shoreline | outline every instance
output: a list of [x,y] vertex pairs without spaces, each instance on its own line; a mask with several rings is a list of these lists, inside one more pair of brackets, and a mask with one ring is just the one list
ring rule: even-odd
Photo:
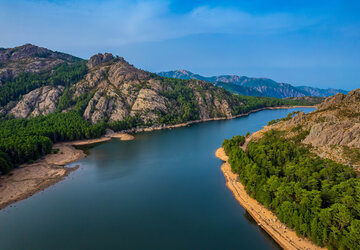
[[82,150],[74,148],[77,146],[89,145],[108,141],[114,138],[126,141],[134,139],[134,136],[127,134],[128,133],[150,132],[159,130],[176,128],[204,122],[222,120],[228,120],[250,115],[250,114],[264,110],[296,108],[312,108],[316,106],[280,106],[278,107],[267,107],[256,109],[246,113],[228,117],[222,117],[191,121],[184,123],[172,125],[164,125],[152,127],[131,129],[116,133],[107,134],[99,138],[57,143],[53,145],[53,149],[59,149],[59,153],[56,154],[52,153],[44,156],[32,164],[24,164],[17,168],[12,170],[9,175],[0,176],[0,210],[12,204],[25,199],[59,182],[80,166],[69,168],[63,166],[77,161],[87,156]]
[[115,132],[117,133],[108,134],[103,136],[99,138],[89,139],[80,140],[68,142],[65,142],[65,144],[73,146],[78,146],[89,145],[98,143],[108,141],[112,139],[119,139],[122,141],[126,141],[133,140],[135,137],[129,134],[122,132]]
[[220,166],[226,180],[226,185],[243,208],[248,212],[261,228],[265,230],[283,249],[314,249],[318,250],[323,249],[327,249],[317,246],[308,239],[297,236],[295,231],[289,228],[284,224],[280,222],[275,214],[254,199],[249,196],[241,182],[238,179],[238,174],[233,173],[228,162],[228,157],[222,147],[215,152],[216,157],[225,162]]
[[131,133],[148,132],[161,130],[165,129],[169,129],[182,127],[187,126],[193,124],[201,123],[211,121],[225,120],[229,120],[245,116],[247,116],[253,113],[265,110],[285,109],[296,108],[314,108],[317,106],[310,106],[302,105],[304,106],[298,105],[294,105],[296,106],[287,106],[269,107],[265,107],[257,109],[252,110],[246,113],[227,117],[222,117],[210,118],[198,120],[190,121],[183,123],[172,125],[163,125],[151,127],[141,128],[135,128],[122,131],[126,133]]
[[58,153],[54,153],[48,154],[31,164],[24,164],[17,168],[12,170],[9,175],[0,176],[0,210],[12,204],[30,197],[35,194],[63,180],[72,172],[78,169],[79,165],[71,168],[65,167],[65,165],[75,162],[86,157],[86,154],[81,150],[74,147],[75,146],[89,145],[111,140],[113,137],[122,140],[130,140],[134,139],[134,136],[123,133],[112,133],[114,134],[104,136],[100,138],[68,142],[57,143],[53,145],[53,149],[58,149]]

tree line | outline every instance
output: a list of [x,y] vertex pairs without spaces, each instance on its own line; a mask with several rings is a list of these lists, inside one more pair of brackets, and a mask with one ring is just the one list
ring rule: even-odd
[[256,142],[250,142],[247,147],[248,153],[244,152],[239,146],[239,137],[224,141],[223,146],[231,164],[232,171],[239,174],[239,179],[243,184],[248,194],[276,214],[280,221],[296,231],[297,235],[310,238],[315,243],[321,246],[325,246],[331,249],[358,249],[360,245],[360,182],[352,168],[348,166],[336,163],[328,159],[323,159],[309,152],[307,148],[288,140],[282,139],[278,131],[270,131]]
[[106,125],[104,121],[96,124],[91,124],[87,121],[76,111],[72,111],[65,113],[55,113],[44,116],[40,116],[28,119],[7,119],[3,118],[0,121],[0,162],[7,162],[0,165],[0,171],[4,173],[9,171],[18,164],[36,160],[40,157],[51,152],[53,143],[59,142],[93,138],[99,137],[105,133]]
[[62,63],[51,70],[40,74],[27,73],[23,72],[18,75],[15,79],[9,79],[2,84],[0,88],[0,107],[5,105],[11,101],[16,101],[24,95],[37,88],[48,85],[57,86],[55,85],[69,86],[77,82],[82,79],[87,72],[86,61],[78,61],[70,64],[66,63]]

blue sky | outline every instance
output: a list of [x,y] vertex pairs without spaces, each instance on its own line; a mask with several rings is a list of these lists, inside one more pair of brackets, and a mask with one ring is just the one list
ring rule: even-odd
[[351,89],[360,87],[360,4],[356,1],[324,0],[315,1],[274,0],[218,1],[179,1],[141,0],[137,1],[57,0],[26,0],[7,1],[0,0],[0,47],[14,47],[25,43],[29,43],[87,58],[98,52],[108,52],[122,56],[137,67],[154,72],[176,69],[185,69],[208,76],[223,74],[234,74],[258,77],[266,77],[296,85],[308,85],[325,88],[329,87]]

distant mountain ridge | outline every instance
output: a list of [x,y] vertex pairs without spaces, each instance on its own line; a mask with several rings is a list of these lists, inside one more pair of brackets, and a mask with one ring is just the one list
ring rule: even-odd
[[207,77],[196,74],[186,70],[172,70],[174,71],[161,72],[157,74],[161,76],[180,79],[193,79],[202,80],[213,83],[215,85],[223,88],[233,93],[244,95],[273,97],[282,98],[295,97],[310,96],[325,97],[334,95],[338,93],[346,94],[349,92],[341,89],[323,89],[306,86],[296,87],[286,83],[280,83],[268,78],[258,78],[234,75],[223,75]]

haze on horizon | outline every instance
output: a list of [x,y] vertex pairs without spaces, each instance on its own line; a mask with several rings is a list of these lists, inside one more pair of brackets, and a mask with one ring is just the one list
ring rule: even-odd
[[360,87],[359,75],[360,69],[360,5],[357,1],[325,0],[313,1],[277,0],[218,1],[140,0],[136,1],[60,0],[24,0],[12,1],[0,0],[0,28],[2,32],[0,47],[13,47],[28,43],[86,58],[100,52],[109,52],[123,57],[136,66],[149,71],[156,72],[177,69],[184,69],[206,76],[225,74],[232,74],[270,78],[277,81],[290,83],[297,86],[306,85],[323,88],[340,88],[348,90]]

